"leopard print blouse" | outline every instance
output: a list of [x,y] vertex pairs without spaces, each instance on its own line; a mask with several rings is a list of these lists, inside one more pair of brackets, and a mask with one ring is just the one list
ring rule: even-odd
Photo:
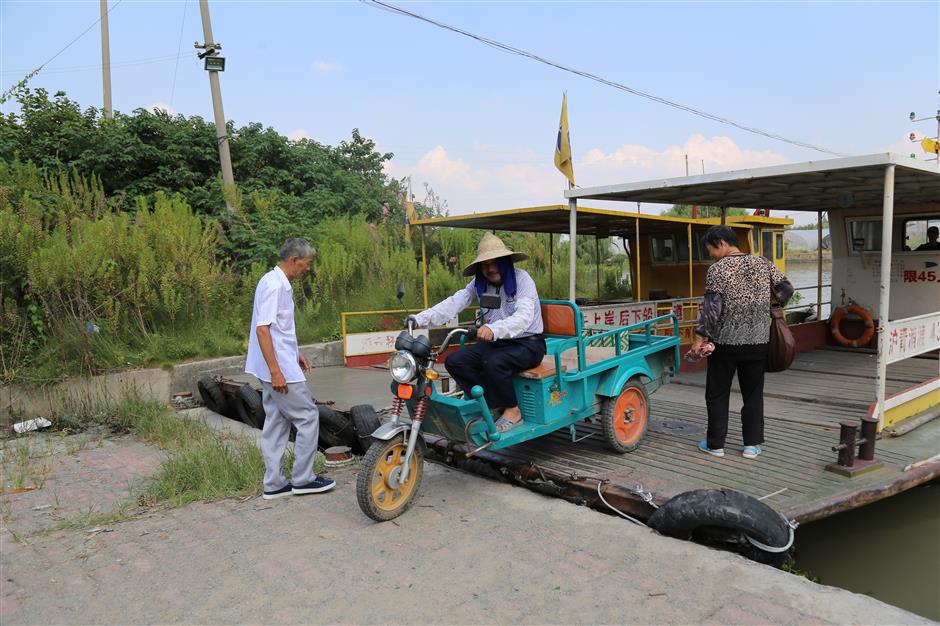
[[705,298],[700,309],[699,319],[695,332],[717,344],[734,345],[768,344],[770,327],[771,284],[779,302],[784,306],[794,291],[792,284],[776,267],[773,263],[763,257],[746,254],[727,255],[709,267],[706,278]]

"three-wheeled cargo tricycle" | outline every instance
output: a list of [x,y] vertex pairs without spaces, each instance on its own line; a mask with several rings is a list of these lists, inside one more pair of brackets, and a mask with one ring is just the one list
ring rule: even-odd
[[[475,338],[476,328],[457,328],[449,332],[439,349],[434,351],[427,336],[413,335],[413,325],[399,335],[389,362],[393,398],[391,419],[372,433],[374,441],[365,456],[357,481],[357,497],[361,510],[373,520],[386,521],[403,514],[415,500],[423,475],[424,439],[420,436],[422,431],[467,445],[470,456],[484,450],[497,450],[552,433],[583,420],[600,420],[607,443],[618,454],[636,449],[648,426],[650,393],[678,373],[680,367],[678,320],[671,314],[585,336],[581,311],[575,302],[560,300],[541,300],[541,311],[547,350],[545,360],[535,368],[518,373],[513,380],[524,422],[507,432],[499,432],[480,386],[473,386],[468,397],[441,393],[435,382],[441,375],[432,367],[456,336],[463,342]],[[655,335],[654,326],[672,321],[673,335]],[[409,420],[403,415],[406,406]]]

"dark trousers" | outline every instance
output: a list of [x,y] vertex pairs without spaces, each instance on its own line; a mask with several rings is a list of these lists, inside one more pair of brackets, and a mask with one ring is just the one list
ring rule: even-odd
[[707,446],[712,449],[723,448],[726,440],[729,416],[729,403],[732,381],[736,371],[743,401],[741,413],[743,442],[745,446],[761,445],[764,441],[764,428],[763,392],[765,364],[768,348],[768,344],[744,345],[716,345],[715,351],[707,358],[706,401],[708,418],[707,435]]
[[484,388],[484,398],[490,408],[510,408],[518,405],[512,379],[515,373],[535,367],[542,361],[546,350],[545,342],[541,335],[522,338],[491,341],[478,341],[449,355],[444,366],[469,399],[471,387],[478,384]]

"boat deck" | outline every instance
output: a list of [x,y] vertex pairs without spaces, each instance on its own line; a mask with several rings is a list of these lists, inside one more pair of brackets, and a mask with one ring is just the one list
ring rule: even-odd
[[[739,414],[741,399],[734,386],[725,458],[710,457],[695,449],[707,429],[704,405],[705,372],[684,373],[652,394],[650,420],[646,435],[637,451],[619,456],[606,447],[600,425],[584,423],[577,425],[577,442],[572,443],[569,430],[498,451],[480,453],[482,459],[509,469],[517,478],[530,483],[550,481],[561,487],[558,494],[595,503],[598,478],[607,479],[605,498],[638,515],[650,514],[647,506],[633,494],[639,484],[659,504],[679,493],[698,488],[730,488],[761,498],[791,519],[809,521],[876,501],[940,476],[940,419],[934,419],[899,437],[883,437],[876,444],[875,458],[885,463],[884,468],[849,479],[824,469],[837,458],[831,448],[838,443],[840,421],[864,418],[875,395],[875,355],[822,349],[800,354],[790,371],[767,375],[765,386],[765,448],[758,460],[743,459]],[[889,366],[887,391],[888,395],[940,375],[940,364],[936,359],[918,358]],[[379,391],[388,389],[383,379]],[[376,370],[361,375],[377,376]],[[447,449],[439,440],[436,447]]]

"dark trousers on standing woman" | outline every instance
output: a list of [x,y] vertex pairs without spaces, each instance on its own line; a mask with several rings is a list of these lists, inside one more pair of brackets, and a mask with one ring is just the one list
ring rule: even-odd
[[546,351],[545,340],[540,334],[522,338],[490,341],[478,341],[451,354],[445,361],[445,367],[469,399],[472,386],[481,385],[484,390],[484,398],[490,408],[507,408],[517,406],[517,401],[512,379],[514,373],[535,367],[542,361]]
[[735,345],[716,345],[715,350],[707,359],[706,400],[708,418],[707,435],[707,446],[711,449],[724,448],[728,429],[730,392],[733,378],[736,371],[744,403],[741,412],[743,442],[745,446],[761,445],[764,441],[763,389],[765,365],[769,344]]

